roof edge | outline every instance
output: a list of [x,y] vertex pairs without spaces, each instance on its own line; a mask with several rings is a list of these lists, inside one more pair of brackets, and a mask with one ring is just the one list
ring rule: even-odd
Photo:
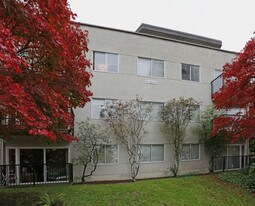
[[186,42],[192,43],[199,44],[206,46],[214,47],[220,49],[222,45],[222,41],[220,40],[215,39],[207,37],[197,35],[180,31],[170,29],[152,25],[143,23],[137,28],[136,32],[148,34],[152,34],[154,35],[172,39],[176,40],[180,40]]
[[178,43],[190,45],[213,50],[229,53],[233,54],[237,54],[239,52],[233,51],[231,51],[218,48],[208,46],[192,43],[179,40],[171,39],[159,36],[154,36],[156,35],[142,33],[125,30],[108,27],[91,24],[80,22],[74,22],[80,24],[81,26],[85,26],[102,29],[114,31],[120,32],[127,33],[135,35],[144,36],[152,38],[154,38],[169,41],[175,42]]

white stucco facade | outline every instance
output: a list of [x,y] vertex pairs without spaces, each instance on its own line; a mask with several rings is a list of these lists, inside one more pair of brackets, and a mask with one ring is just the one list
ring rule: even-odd
[[[164,103],[174,98],[185,97],[187,98],[192,97],[201,103],[200,110],[203,111],[207,106],[212,104],[211,97],[211,82],[215,77],[215,69],[220,69],[236,55],[232,52],[224,51],[219,49],[196,45],[189,43],[184,43],[163,38],[147,35],[88,25],[83,25],[82,28],[89,31],[89,52],[87,56],[91,61],[91,68],[95,68],[95,52],[112,53],[118,55],[118,72],[114,73],[98,71],[92,70],[93,75],[92,84],[93,99],[113,99],[127,100],[134,99],[137,95],[145,101]],[[169,168],[173,162],[172,147],[160,131],[161,122],[155,121],[148,124],[146,128],[149,133],[143,140],[141,144],[158,145],[164,145],[164,160],[157,162],[150,161],[145,163],[141,163],[140,171],[137,178],[148,178],[169,176]],[[112,138],[112,144],[118,144],[118,162],[114,164],[99,164],[95,173],[87,179],[92,181],[130,179],[129,167],[127,154],[124,148]],[[192,131],[196,124],[194,121],[189,126],[185,140],[185,144],[199,144],[199,158],[194,160],[181,160],[179,174],[186,174],[207,173],[209,170],[209,158],[206,153],[204,145],[199,142],[199,137]],[[138,58],[144,58],[160,60],[164,61],[164,77],[140,76],[137,71],[138,67]],[[104,126],[105,122],[97,118],[93,118],[92,109],[93,100],[84,107],[75,110],[76,123],[89,118],[94,123]],[[199,82],[182,80],[182,63],[187,64],[199,66]],[[74,166],[76,179],[80,178],[82,167]]]

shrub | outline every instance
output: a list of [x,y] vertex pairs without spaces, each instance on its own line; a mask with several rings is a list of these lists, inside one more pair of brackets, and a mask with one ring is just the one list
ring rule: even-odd
[[249,168],[249,175],[251,175],[255,176],[255,163],[252,163]]
[[39,204],[41,206],[64,206],[64,203],[62,199],[63,199],[62,196],[62,194],[59,194],[55,196],[54,197],[48,194],[49,193],[45,193],[41,196]]
[[219,176],[220,178],[221,179],[232,183],[240,186],[251,191],[251,192],[255,192],[255,164],[253,164],[249,167],[248,174],[241,171],[235,172],[229,172],[223,173]]

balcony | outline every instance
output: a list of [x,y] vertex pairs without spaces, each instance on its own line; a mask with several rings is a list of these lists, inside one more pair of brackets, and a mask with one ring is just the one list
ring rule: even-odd
[[221,75],[220,75],[211,82],[211,95],[214,96],[212,95],[219,91],[224,84],[224,81],[222,73]]
[[[26,130],[25,132],[26,124],[23,124],[25,123],[21,121],[18,115],[15,115],[3,114],[1,115],[0,116],[0,134],[4,134],[7,133],[12,135],[21,134],[27,134]],[[62,125],[59,125],[59,131],[63,133],[69,133],[73,135],[74,131],[73,127],[64,128]],[[72,119],[73,123],[74,121],[75,116],[72,108],[69,108],[69,111],[71,115]]]

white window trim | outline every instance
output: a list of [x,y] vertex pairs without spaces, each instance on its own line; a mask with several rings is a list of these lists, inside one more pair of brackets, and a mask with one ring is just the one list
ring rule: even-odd
[[[161,79],[165,79],[166,78],[166,74],[165,61],[163,60],[150,58],[144,57],[139,56],[141,57],[137,57],[137,66],[136,64],[137,70],[137,76],[142,77],[157,78]],[[163,77],[156,76],[152,76],[152,64],[153,63],[150,63],[150,73],[151,75],[144,75],[138,74],[138,66],[139,58],[142,59],[147,59],[151,61],[149,62],[153,62],[152,61],[152,60],[161,61],[163,62],[163,70],[164,74]]]
[[[191,83],[201,83],[201,71],[200,66],[187,63],[181,63],[180,66],[180,77],[181,81],[183,81]],[[191,66],[197,66],[199,70],[199,81],[191,81],[191,72],[190,75],[190,80],[183,80],[182,77],[182,64],[185,64]]]
[[141,147],[143,145],[147,145],[145,146],[149,145],[150,147],[150,158],[151,156],[151,147],[154,145],[163,145],[163,146],[164,158],[163,156],[164,160],[162,161],[148,161],[144,162],[140,160],[140,163],[143,164],[149,164],[160,163],[164,163],[165,161],[165,144],[141,144]]
[[[97,166],[105,166],[114,165],[118,165],[119,163],[119,145],[118,144],[106,144],[111,146],[112,145],[112,146],[115,145],[117,146],[117,163],[97,163]],[[106,159],[105,150],[104,152],[105,157]],[[103,145],[105,147],[103,148],[107,148],[105,146],[107,145]]]
[[201,145],[198,143],[183,143],[183,145],[194,145],[194,144],[199,146],[199,158],[197,159],[181,159],[180,157],[180,162],[187,162],[196,161],[200,161],[201,159],[201,152],[200,154],[201,150]]
[[[92,56],[93,62],[93,67],[92,71],[95,72],[103,73],[118,74],[119,72],[119,64],[120,66],[119,61],[119,55],[118,53],[106,52],[94,50],[92,55],[94,56]],[[108,59],[106,58],[106,54],[112,54],[117,55],[117,72],[105,71],[96,70],[95,67],[95,53],[101,53],[105,54],[105,61],[108,69]]]

